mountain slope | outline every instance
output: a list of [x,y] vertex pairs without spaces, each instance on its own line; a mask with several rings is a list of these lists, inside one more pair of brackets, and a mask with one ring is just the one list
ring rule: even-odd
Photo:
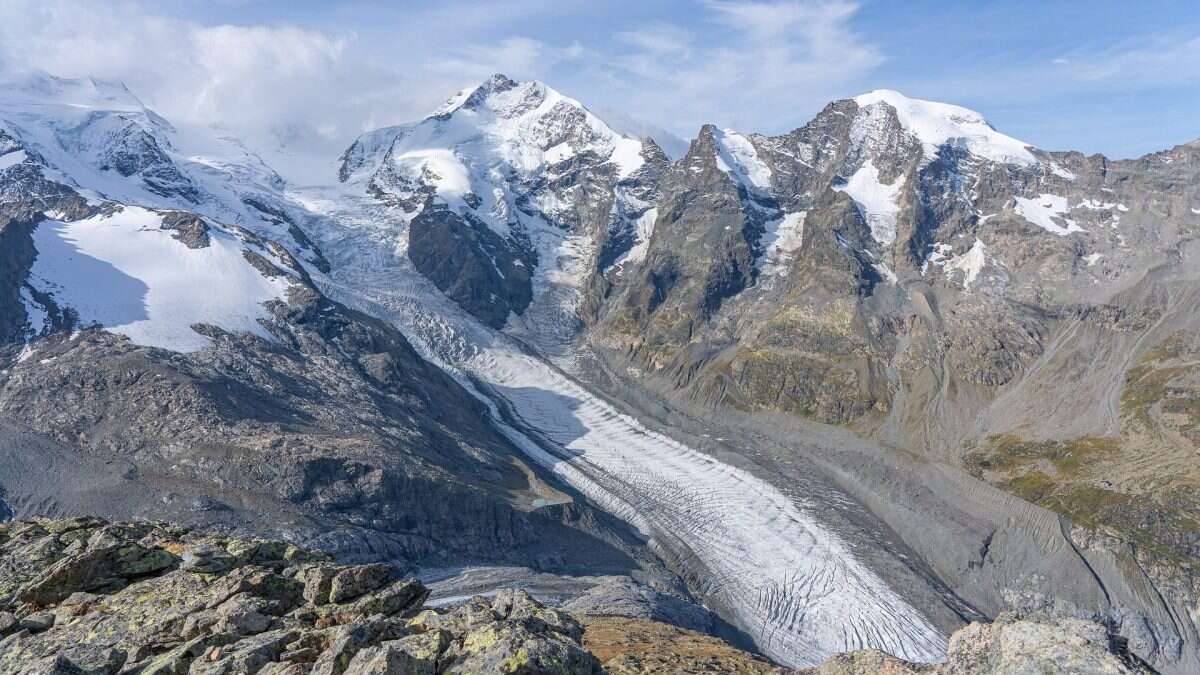
[[624,528],[547,484],[489,424],[483,407],[446,374],[423,359],[395,328],[332,301],[319,291],[311,278],[328,264],[297,224],[299,209],[275,183],[272,172],[248,153],[229,163],[177,153],[174,130],[117,85],[41,78],[6,92],[0,107],[6,162],[0,173],[1,308],[0,362],[0,501],[9,515],[95,511],[124,516],[171,515],[183,521],[297,537],[354,559],[473,560],[628,571],[650,558]]
[[[1041,151],[997,133],[971,110],[905,98],[893,91],[832,103],[805,127],[776,138],[703,129],[685,159],[669,169],[645,261],[615,288],[583,337],[621,377],[672,397],[705,419],[745,418],[770,429],[778,412],[799,418],[802,427],[823,435],[817,423],[843,426],[868,439],[969,469],[975,476],[1066,516],[1099,536],[1072,533],[1083,549],[1118,551],[1139,577],[1148,574],[1177,609],[1190,603],[1200,513],[1191,499],[1198,475],[1183,463],[1197,451],[1188,401],[1196,393],[1187,355],[1197,334],[1195,248],[1200,198],[1195,151],[1189,145],[1128,162]],[[1156,626],[1123,617],[1129,609],[1111,609],[1142,651],[1177,669],[1194,660],[1195,624],[1173,618]],[[884,516],[911,543],[922,524]],[[736,156],[719,138],[746,139]],[[994,601],[967,592],[968,602],[984,608]],[[938,567],[936,545],[923,553]]]
[[716,629],[788,665],[814,665],[837,651],[874,647],[923,662],[943,657],[948,635],[968,621],[1013,610],[1102,618],[1163,672],[1189,672],[1200,658],[1195,622],[1195,394],[1197,157],[1194,143],[1127,163],[1035,149],[993,130],[977,112],[882,91],[832,103],[803,128],[775,137],[707,126],[674,163],[653,142],[623,137],[577,102],[540,83],[495,76],[417,123],[366,133],[345,151],[331,185],[292,186],[238,140],[161,120],[119,85],[37,78],[0,95],[0,415],[0,513],[168,514],[185,521],[294,536],[352,558],[396,558],[422,565],[509,564],[565,575],[628,574],[681,602],[696,597],[717,614]]
[[647,211],[647,189],[668,159],[651,140],[640,141],[617,134],[580,104],[539,82],[517,83],[499,74],[474,89],[463,91],[421,122],[372,132],[357,140],[344,154],[339,179],[353,191],[364,191],[394,209],[390,212],[408,227],[407,253],[419,270],[464,308],[494,328],[525,315],[542,332],[554,329],[570,334],[577,326],[582,287],[589,277],[640,243],[636,221]]

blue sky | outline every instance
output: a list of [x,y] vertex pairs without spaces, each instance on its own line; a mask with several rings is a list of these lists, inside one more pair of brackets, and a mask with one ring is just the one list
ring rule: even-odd
[[67,76],[89,75],[126,81],[146,102],[170,117],[199,122],[221,121],[241,130],[320,136],[334,146],[367,128],[417,119],[455,91],[500,70],[516,78],[539,78],[604,115],[629,118],[689,139],[704,121],[769,134],[801,126],[828,101],[876,88],[897,89],[910,96],[952,102],[978,110],[1003,132],[1046,149],[1076,149],[1127,158],[1200,137],[1200,2],[985,2],[829,0],[739,2],[731,0],[642,0],[638,2],[433,2],[229,0],[100,3],[77,0],[7,0],[0,10],[0,65],[9,70],[36,68]]

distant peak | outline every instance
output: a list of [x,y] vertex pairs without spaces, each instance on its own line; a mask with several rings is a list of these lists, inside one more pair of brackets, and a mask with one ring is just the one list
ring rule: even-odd
[[496,73],[480,85],[479,87],[493,91],[510,89],[517,86],[517,82],[509,78],[504,74],[500,73]]
[[537,81],[521,82],[516,81],[501,73],[496,73],[477,86],[465,88],[452,97],[430,116],[434,118],[447,118],[459,109],[478,110],[492,97],[521,88],[526,88],[535,93],[543,94],[549,88]]
[[884,89],[877,89],[855,97],[854,101],[862,108],[876,103],[883,102],[898,110],[909,110],[920,109],[937,115],[955,118],[964,122],[982,123],[990,127],[983,115],[973,110],[955,105],[919,99],[911,98],[896,90]]
[[35,71],[20,75],[0,85],[0,98],[14,102],[67,105],[83,109],[90,108],[110,110],[141,111],[145,109],[144,105],[122,82],[101,80],[93,78],[60,78],[41,71]]
[[995,130],[979,112],[960,106],[908,97],[897,91],[886,89],[879,89],[854,97],[854,102],[863,109],[882,103],[892,108],[903,127],[922,141],[930,158],[936,156],[938,147],[947,144],[963,147],[976,156],[1000,163],[1028,165],[1035,164],[1037,160],[1029,150],[1030,144],[1010,137]]

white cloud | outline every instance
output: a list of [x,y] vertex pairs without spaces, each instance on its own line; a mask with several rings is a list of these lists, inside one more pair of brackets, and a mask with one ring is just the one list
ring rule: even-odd
[[288,26],[209,26],[149,14],[132,4],[109,5],[65,1],[35,2],[15,1],[0,8],[0,51],[9,71],[35,69],[66,77],[90,77],[124,81],[146,104],[174,121],[205,124],[221,122],[237,130],[265,131],[299,125],[329,130],[347,122],[341,99],[329,93],[353,84],[367,84],[380,73],[360,72],[344,58],[346,39]]
[[1055,59],[1055,63],[1063,67],[1067,76],[1081,83],[1106,83],[1121,82],[1130,88],[1142,88],[1158,86],[1179,86],[1200,81],[1200,37],[1188,36],[1160,36],[1129,41],[1107,49],[1096,51],[1077,51],[1065,57]]
[[879,52],[849,27],[858,6],[845,0],[735,3],[716,0],[699,4],[699,18],[686,26],[657,22],[613,24],[609,41],[598,31],[581,40],[566,30],[529,34],[530,16],[548,23],[543,2],[515,0],[502,6],[463,2],[404,9],[394,23],[321,21],[321,31],[290,25],[215,25],[161,15],[157,5],[147,2],[94,3],[83,0],[6,0],[0,4],[0,65],[6,70],[39,69],[64,77],[86,76],[123,81],[152,108],[174,121],[205,124],[220,123],[252,139],[305,138],[332,154],[363,130],[420,118],[454,92],[499,71],[520,79],[538,78],[598,108],[616,109],[689,138],[703,122],[774,131],[797,126],[825,101],[882,61]]
[[779,131],[799,126],[824,103],[841,93],[884,61],[878,49],[853,31],[849,23],[859,8],[856,4],[839,0],[798,2],[704,2],[713,29],[700,37],[679,26],[660,24],[636,31],[620,33],[615,37],[628,48],[597,67],[619,88],[630,112],[689,136],[705,121],[751,130]]
[[691,44],[695,37],[691,32],[671,24],[657,23],[648,27],[636,30],[618,32],[615,36],[617,40],[632,47],[642,53],[650,55],[656,54],[676,58],[688,59],[691,55]]

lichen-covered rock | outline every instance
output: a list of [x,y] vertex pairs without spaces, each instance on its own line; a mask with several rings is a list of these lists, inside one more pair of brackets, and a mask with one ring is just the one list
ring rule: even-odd
[[934,665],[910,663],[874,650],[868,650],[838,655],[816,668],[804,672],[813,675],[1054,675],[1069,673],[1096,675],[1122,675],[1147,674],[1155,672],[1123,649],[1120,643],[1102,625],[1089,621],[1070,618],[1064,619],[1006,614],[989,624],[973,623],[957,631],[951,638],[946,662]]
[[351,566],[337,572],[331,579],[329,601],[335,603],[341,603],[361,596],[380,587],[390,579],[394,571],[389,565],[382,564]]
[[523,592],[502,592],[493,600],[478,598],[450,610],[420,609],[429,592],[418,580],[392,580],[396,570],[386,565],[336,565],[322,556],[279,542],[237,540],[156,523],[109,523],[95,518],[65,521],[36,520],[0,524],[0,664],[0,675],[378,675],[458,673],[589,674],[602,672],[598,661],[579,644],[583,629],[572,617],[539,604]]

